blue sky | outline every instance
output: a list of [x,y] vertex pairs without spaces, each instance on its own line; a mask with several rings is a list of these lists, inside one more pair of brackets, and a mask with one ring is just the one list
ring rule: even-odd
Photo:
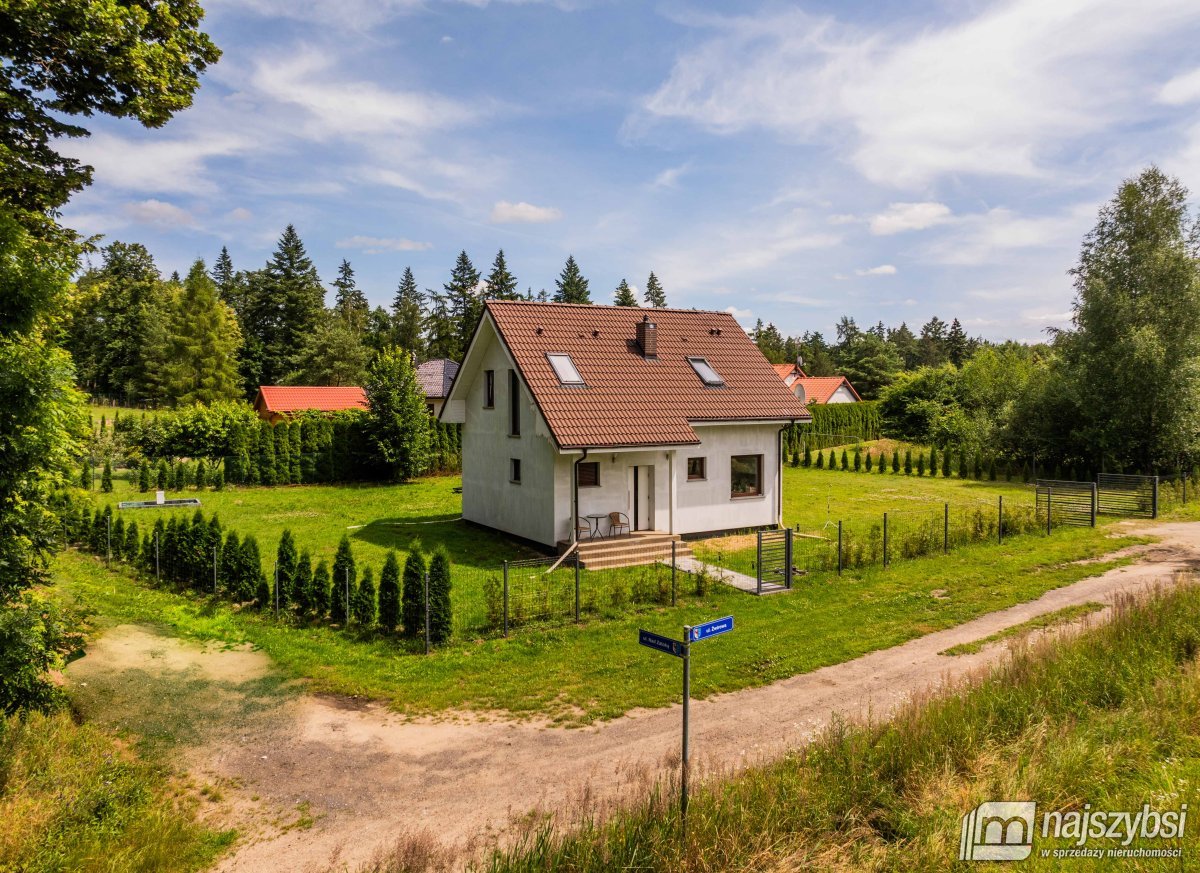
[[423,286],[440,287],[461,248],[484,273],[501,247],[523,288],[550,288],[568,253],[576,255],[597,300],[607,302],[622,276],[640,289],[651,269],[663,280],[671,305],[731,310],[748,326],[759,316],[787,333],[831,329],[838,316],[917,327],[932,315],[960,318],[971,334],[1037,340],[1046,326],[1068,323],[1072,293],[1069,275],[1081,238],[1119,182],[1153,161],[1200,191],[1200,5],[1176,0],[1019,0],[1012,2],[747,4],[368,0],[209,0],[207,28],[225,55],[206,75],[193,107],[156,132],[110,119],[93,120],[94,137],[63,147],[96,166],[96,184],[69,204],[64,220],[81,231],[148,244],[164,270],[178,269],[227,245],[238,268],[261,266],[286,223],[294,223],[327,282],[343,257],[350,259],[371,302],[387,304],[406,264]]

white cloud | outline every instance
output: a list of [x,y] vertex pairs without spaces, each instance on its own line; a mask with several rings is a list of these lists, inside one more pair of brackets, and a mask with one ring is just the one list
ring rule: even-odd
[[832,225],[845,225],[854,223],[858,220],[857,216],[850,214],[835,214],[828,217],[827,222]]
[[686,164],[666,169],[657,174],[652,184],[652,187],[659,188],[677,188],[679,179],[682,175],[688,171],[690,165]]
[[1056,214],[1032,217],[1022,216],[1007,208],[995,208],[983,213],[958,218],[952,228],[923,252],[927,258],[938,264],[969,265],[1003,262],[1019,250],[1042,249],[1066,249],[1079,241],[1095,221],[1097,207],[1093,204],[1080,204]]
[[335,244],[337,248],[358,249],[367,254],[377,254],[385,252],[423,251],[433,248],[430,242],[421,242],[403,238],[386,238],[358,235],[338,240]]
[[67,155],[78,158],[95,167],[95,178],[98,183],[130,191],[195,193],[211,193],[217,188],[206,176],[207,159],[241,154],[250,151],[254,144],[251,137],[237,134],[200,131],[194,137],[135,139],[99,132],[88,138],[62,141],[58,147]]
[[227,220],[238,222],[244,222],[253,219],[253,213],[249,210],[243,207],[238,207],[229,211],[225,216]]
[[1148,47],[1160,52],[1169,42],[1177,48],[1193,43],[1200,5],[1168,0],[1145,0],[1134,5],[1123,0],[1012,0],[990,3],[972,15],[956,16],[948,23],[915,31],[907,22],[868,29],[784,7],[756,15],[699,18],[689,22],[711,34],[679,55],[667,80],[643,102],[641,114],[630,119],[631,130],[656,118],[685,120],[721,134],[763,127],[794,141],[834,144],[866,178],[881,184],[915,189],[950,174],[1038,177],[1049,173],[1046,164],[1064,143],[1082,141],[1120,121],[1144,118],[1148,67],[1143,56]]
[[749,321],[753,316],[753,310],[738,308],[733,305],[726,307],[724,311],[731,315],[736,319],[740,321]]
[[124,215],[136,223],[156,225],[166,227],[190,226],[194,224],[194,218],[189,212],[173,204],[155,199],[148,199],[140,202],[125,204],[121,210]]
[[1200,101],[1200,68],[1176,76],[1163,85],[1159,92],[1158,97],[1159,102],[1170,105],[1180,105]]
[[950,219],[951,211],[944,203],[928,202],[891,203],[886,211],[872,216],[869,223],[871,232],[876,235],[889,235],[907,231],[920,230],[940,224]]
[[856,275],[866,277],[895,275],[897,272],[896,266],[889,264],[885,264],[877,266],[863,269],[855,270]]
[[546,223],[556,221],[562,218],[562,212],[558,208],[538,206],[523,201],[519,202],[499,201],[494,206],[490,215],[490,221],[494,223]]

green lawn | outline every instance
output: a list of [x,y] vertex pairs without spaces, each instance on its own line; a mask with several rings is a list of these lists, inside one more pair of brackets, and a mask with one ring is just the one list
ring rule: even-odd
[[738,632],[714,641],[698,658],[692,686],[697,697],[762,684],[845,660],[1039,596],[1043,592],[1102,572],[1129,559],[1082,564],[1072,562],[1103,555],[1134,542],[1129,538],[1110,538],[1107,530],[1073,529],[1049,538],[1031,537],[1005,544],[968,546],[948,556],[906,561],[889,569],[873,568],[844,576],[806,581],[790,594],[759,599],[720,585],[683,605],[612,620],[523,632],[506,639],[455,641],[428,657],[407,654],[398,644],[385,639],[360,640],[331,628],[293,628],[197,595],[168,593],[139,583],[122,568],[107,570],[99,560],[74,551],[63,554],[53,567],[59,590],[69,599],[100,614],[103,621],[151,623],[186,637],[253,643],[270,655],[287,675],[311,679],[313,690],[388,699],[397,709],[413,713],[454,708],[546,715],[574,724],[617,716],[633,708],[665,706],[677,699],[676,665],[637,646],[637,627],[679,635],[681,626],[728,613],[737,616]]

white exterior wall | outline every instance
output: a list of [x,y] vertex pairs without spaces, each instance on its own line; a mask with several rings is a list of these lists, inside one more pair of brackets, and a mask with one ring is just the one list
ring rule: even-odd
[[[780,475],[779,424],[709,425],[693,424],[701,442],[698,446],[682,447],[677,450],[675,533],[686,534],[774,525],[779,523]],[[733,455],[763,454],[763,494],[755,497],[731,497],[731,480],[730,459]],[[692,481],[687,480],[687,460],[691,457],[706,457],[707,479]]]
[[[519,387],[521,394],[521,436],[509,437],[509,372],[513,364],[486,321],[478,339],[479,369],[466,375],[469,379],[464,404],[445,419],[462,421],[463,509],[464,519],[547,545],[555,543],[556,462],[558,457],[543,421],[523,383]],[[485,382],[483,370],[495,370],[495,408],[484,408]],[[520,484],[510,482],[510,461],[518,457],[522,463],[522,480]]]
[[827,404],[844,403],[852,403],[857,401],[853,394],[847,389],[844,384],[836,390],[826,402]]

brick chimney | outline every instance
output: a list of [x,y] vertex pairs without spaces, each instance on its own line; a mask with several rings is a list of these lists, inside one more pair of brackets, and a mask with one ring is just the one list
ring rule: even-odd
[[657,359],[657,345],[656,324],[650,321],[649,316],[645,315],[637,325],[637,341],[642,350],[644,359]]

